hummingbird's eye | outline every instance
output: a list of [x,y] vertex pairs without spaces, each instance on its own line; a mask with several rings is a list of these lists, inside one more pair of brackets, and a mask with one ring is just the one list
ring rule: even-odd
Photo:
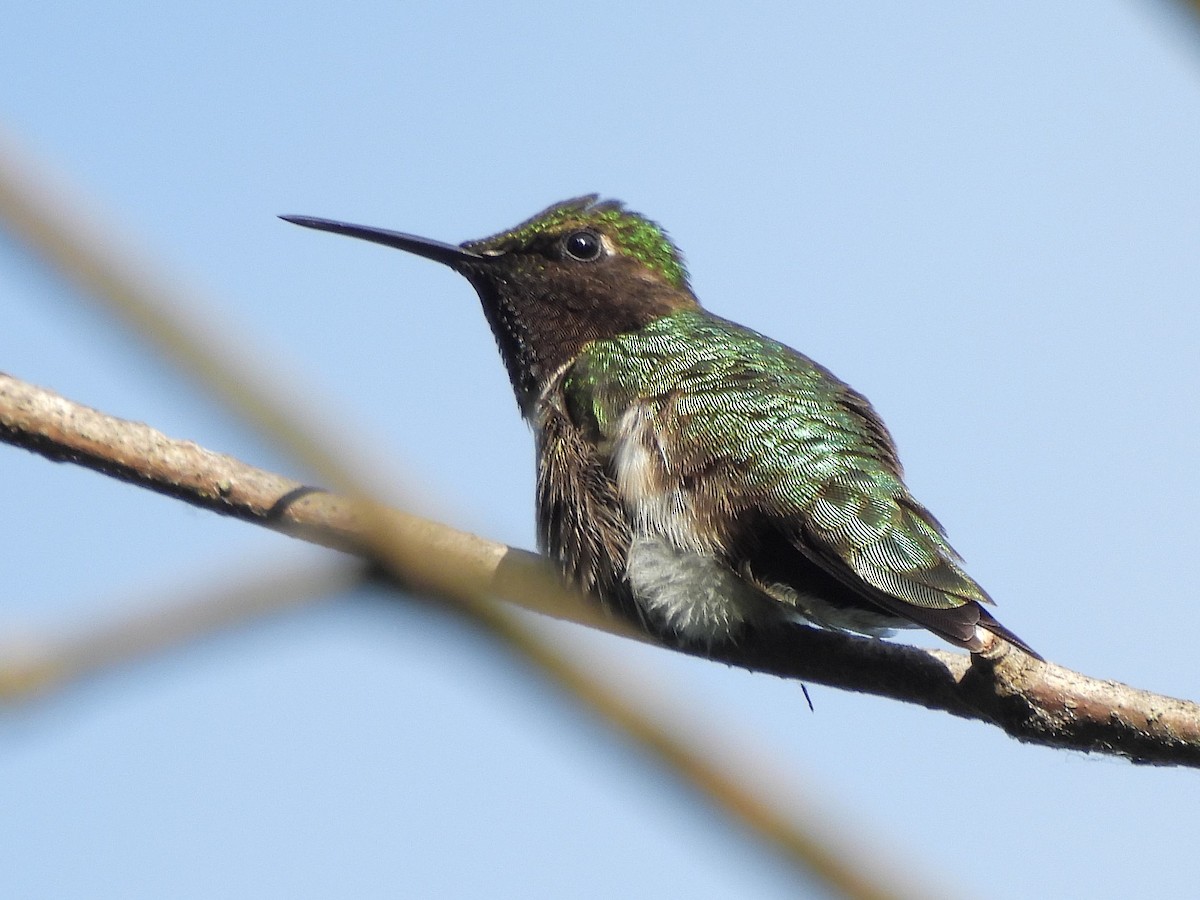
[[572,233],[565,238],[564,247],[569,256],[580,261],[591,261],[597,259],[601,254],[603,247],[601,239],[595,232],[588,230],[583,230]]

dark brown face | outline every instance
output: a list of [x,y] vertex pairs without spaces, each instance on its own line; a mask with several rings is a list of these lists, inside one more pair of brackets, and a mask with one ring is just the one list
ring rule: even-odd
[[[633,331],[677,309],[698,305],[687,285],[677,286],[636,258],[621,251],[618,238],[601,223],[582,225],[571,223],[565,227],[542,232],[512,247],[481,250],[480,257],[455,266],[475,286],[503,357],[520,406],[526,413],[546,382],[567,364],[591,341]],[[474,250],[480,244],[466,244]]]

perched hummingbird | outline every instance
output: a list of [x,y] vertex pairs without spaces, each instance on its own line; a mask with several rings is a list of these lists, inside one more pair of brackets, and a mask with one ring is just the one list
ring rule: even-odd
[[468,279],[479,295],[523,415],[536,434],[539,545],[573,582],[668,641],[711,646],[800,619],[833,629],[880,635],[895,627],[922,626],[957,646],[979,652],[994,634],[1032,654],[1030,647],[991,616],[986,592],[966,574],[936,519],[908,492],[891,434],[865,398],[800,352],[702,309],[690,286],[681,254],[658,225],[620,204],[590,195],[556,204],[510,230],[459,245],[324,219],[285,215],[288,222],[380,243],[445,264]]

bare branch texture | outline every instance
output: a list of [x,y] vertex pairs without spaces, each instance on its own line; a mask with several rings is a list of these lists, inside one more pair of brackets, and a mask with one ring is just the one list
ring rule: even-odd
[[[996,725],[1018,740],[1060,748],[1110,754],[1145,764],[1200,766],[1200,706],[1039,662],[999,641],[985,656],[933,651],[798,626],[786,634],[712,652],[711,658],[752,670],[892,698]],[[210,510],[259,524],[316,543],[364,556],[370,543],[350,501],[165,435],[145,425],[114,418],[8,376],[0,374],[0,439],[58,461],[69,461]],[[388,521],[417,544],[453,560],[466,579],[513,604],[630,637],[626,624],[598,616],[593,605],[565,590],[549,589],[548,566],[540,557],[392,509]]]

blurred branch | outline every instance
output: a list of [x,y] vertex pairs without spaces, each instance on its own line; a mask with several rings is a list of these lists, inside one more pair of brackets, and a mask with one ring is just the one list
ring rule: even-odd
[[265,617],[359,586],[371,573],[368,565],[360,561],[333,557],[318,564],[277,565],[264,572],[255,571],[230,584],[186,589],[186,599],[136,608],[104,622],[76,628],[62,634],[20,638],[6,637],[0,644],[0,703],[34,700],[71,682],[198,640],[217,632],[260,620]]
[[[336,503],[331,526],[313,510],[311,527],[296,509],[318,495],[291,481],[282,493],[270,494],[270,473],[257,473],[242,483],[229,471],[212,481],[187,470],[189,463],[237,462],[189,444],[173,442],[143,426],[90,419],[100,430],[74,429],[72,420],[26,431],[29,443],[16,438],[24,430],[13,420],[0,429],[17,442],[54,459],[86,462],[97,469],[214,509],[309,536],[316,530],[331,545],[344,540],[407,588],[437,598],[488,632],[559,688],[658,757],[674,775],[735,818],[792,864],[850,898],[893,898],[902,892],[866,875],[868,861],[826,839],[820,822],[803,823],[767,789],[755,787],[743,769],[731,770],[708,761],[700,751],[656,723],[629,700],[538,637],[512,610],[492,601],[489,592],[501,569],[512,574],[531,598],[550,597],[556,592],[555,580],[540,566],[495,544],[383,508],[372,499],[374,492],[329,436],[343,443],[343,432],[314,421],[278,390],[270,390],[271,374],[250,364],[261,357],[250,348],[229,346],[230,328],[218,331],[211,321],[189,313],[197,304],[115,242],[112,229],[83,219],[76,204],[54,194],[28,166],[19,165],[11,147],[0,146],[0,217],[31,250],[137,330],[173,362],[187,369],[257,430],[271,439],[347,495]],[[144,458],[138,453],[137,439],[149,438],[151,453]],[[80,439],[69,448],[58,440],[54,431]],[[594,619],[597,613],[577,603],[579,617]],[[233,501],[243,487],[247,495]]]
[[[391,568],[391,581],[443,601],[521,650],[526,661],[551,675],[559,687],[658,756],[669,768],[793,863],[850,899],[879,900],[925,895],[901,890],[897,873],[889,873],[889,886],[865,873],[872,868],[848,848],[829,839],[820,825],[806,827],[798,823],[794,807],[783,808],[776,793],[753,788],[744,769],[721,765],[669,727],[664,711],[651,716],[623,695],[569,663],[501,606],[482,598],[486,590],[524,599],[528,608],[627,634],[627,630],[560,586],[540,558],[396,510],[384,510],[308,487],[187,442],[173,440],[145,425],[111,417],[0,373],[0,440],[60,462],[71,462],[194,504],[378,562],[381,520],[389,546],[402,546],[405,559],[422,557],[423,568],[452,574],[438,585]],[[27,641],[0,650],[0,698],[9,701],[38,695],[72,680],[297,604],[320,593],[352,586],[369,573],[361,566],[335,566],[316,576],[276,573],[175,606],[159,607],[62,640]]]
[[[988,654],[974,657],[947,651],[931,651],[798,626],[784,634],[700,654],[748,669],[887,697],[994,724],[1018,740],[1060,748],[1115,755],[1140,763],[1200,767],[1200,706],[1039,662],[999,641]],[[0,374],[0,439],[58,461],[70,461],[210,510],[260,524],[309,541],[371,557],[361,510],[348,500],[259,469],[185,441],[176,441],[145,425],[117,419],[73,403],[50,392]],[[529,609],[630,637],[626,624],[598,615],[594,604],[556,585],[546,562],[540,557],[395,510],[386,511],[387,522],[419,555],[455,572],[463,583]]]

